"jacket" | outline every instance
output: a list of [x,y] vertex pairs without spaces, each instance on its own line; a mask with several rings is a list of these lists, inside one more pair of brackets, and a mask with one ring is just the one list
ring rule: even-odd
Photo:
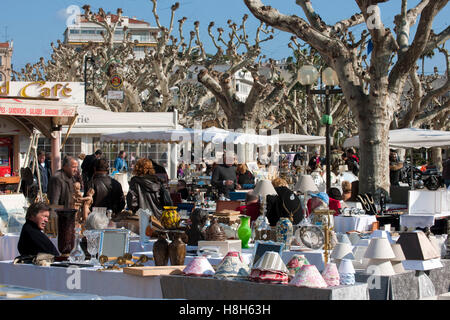
[[160,180],[154,175],[147,175],[143,176],[135,176],[131,178],[129,185],[129,190],[127,196],[127,204],[129,209],[135,212],[140,208],[145,209],[150,209],[155,217],[156,217],[159,221],[162,215],[163,206],[165,205],[163,198],[163,193],[165,190]]
[[95,192],[93,198],[93,202],[92,207],[107,207],[105,208],[110,209],[115,213],[120,213],[124,209],[125,205],[125,199],[123,191],[122,186],[117,180],[113,179],[106,173],[96,173],[91,180],[87,185],[85,189],[85,195],[89,189],[93,188]]
[[[49,164],[45,163],[45,167],[40,163],[39,162],[40,182],[41,180],[42,191],[43,193],[47,193],[49,180],[51,176],[51,168],[47,165]],[[35,171],[34,175],[37,179],[37,171]]]
[[[281,186],[283,187],[276,187],[275,189],[278,195],[267,195],[267,217],[271,226],[275,226],[279,219],[282,217],[293,218],[292,224],[297,224],[303,220],[304,214],[304,210],[301,201],[289,188]],[[294,195],[293,200],[291,200],[291,195]]]
[[[216,187],[220,195],[221,192],[224,196],[229,197],[229,192],[235,190],[237,180],[236,173],[236,166],[228,166],[221,164],[215,168],[212,174],[211,182],[212,186]],[[225,186],[223,182],[226,180],[232,180],[233,184],[229,186]]]
[[58,251],[52,242],[38,227],[33,221],[27,219],[25,223],[22,228],[18,244],[18,250],[21,255],[36,255],[39,253],[46,253],[51,254],[55,256],[60,256]]
[[66,208],[73,208],[74,203],[73,202],[74,186],[73,188],[74,179],[68,177],[62,169],[59,170],[50,178],[48,188],[47,196],[49,200],[51,205],[62,205]]

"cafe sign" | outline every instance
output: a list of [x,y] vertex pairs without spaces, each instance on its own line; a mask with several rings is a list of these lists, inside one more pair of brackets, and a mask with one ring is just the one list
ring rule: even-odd
[[25,98],[29,97],[38,98],[56,98],[67,103],[84,103],[84,83],[80,82],[57,82],[37,81],[33,82],[11,81],[7,81],[0,85],[0,96],[24,97]]

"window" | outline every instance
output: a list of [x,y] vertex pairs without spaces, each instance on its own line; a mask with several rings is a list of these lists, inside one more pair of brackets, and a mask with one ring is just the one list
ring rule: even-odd
[[[78,156],[81,152],[81,138],[79,137],[71,137],[67,139],[66,143],[63,148],[61,156],[62,158],[67,155],[70,156],[74,156],[72,157],[78,158]],[[39,138],[38,143],[38,150],[42,150],[49,153],[51,152],[51,140],[48,138]],[[62,137],[61,141],[64,141],[64,137]]]
[[70,34],[79,34],[80,32],[80,30],[75,29],[71,29],[70,32]]
[[4,65],[2,63],[2,58],[4,57],[0,56],[0,66]]

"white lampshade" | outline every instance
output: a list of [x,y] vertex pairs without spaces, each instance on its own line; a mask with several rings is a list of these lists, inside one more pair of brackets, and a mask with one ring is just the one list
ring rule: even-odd
[[403,266],[403,263],[401,262],[392,262],[392,264],[393,268],[396,274],[405,272],[405,270]]
[[303,85],[310,85],[314,84],[317,80],[319,76],[319,73],[315,67],[311,65],[305,65],[300,68],[299,73],[299,82]]
[[322,73],[322,79],[325,85],[327,86],[331,86],[333,87],[339,84],[339,80],[337,74],[331,67],[327,67]]
[[294,187],[294,191],[298,191],[304,194],[308,193],[306,192],[311,192],[315,193],[319,192],[319,190],[313,179],[311,175],[301,175]]
[[355,246],[353,249],[353,254],[355,258],[353,262],[354,267],[357,269],[366,269],[368,265],[369,261],[369,259],[363,257],[367,249],[367,246]]
[[331,253],[330,258],[335,259],[343,259],[346,257],[352,258],[348,255],[350,254],[353,256],[352,250],[352,246],[350,244],[346,243],[338,243],[334,248],[332,252]]
[[256,185],[253,191],[256,195],[260,196],[264,199],[265,199],[267,195],[277,195],[277,193],[270,180],[260,180]]
[[368,247],[370,243],[370,239],[365,239],[361,238],[356,244],[356,246],[363,246]]
[[366,272],[373,275],[386,276],[394,275],[396,274],[391,262],[389,260],[375,259],[370,259],[369,261],[369,265]]
[[406,259],[401,246],[400,244],[391,244],[392,249],[395,255],[395,258],[391,259],[391,261],[396,262],[400,262],[405,260]]
[[387,238],[373,238],[370,243],[368,247],[364,256],[365,258],[372,259],[394,259],[395,255]]
[[348,259],[343,259],[340,264],[338,269],[340,274],[344,274],[355,273],[355,269],[354,269],[352,261]]
[[343,243],[352,244],[347,234],[343,233],[339,233],[338,232],[337,237],[339,243]]
[[390,232],[385,230],[375,230],[371,233],[370,237],[371,239],[376,238],[387,238],[391,244],[396,242],[392,240],[392,238]]

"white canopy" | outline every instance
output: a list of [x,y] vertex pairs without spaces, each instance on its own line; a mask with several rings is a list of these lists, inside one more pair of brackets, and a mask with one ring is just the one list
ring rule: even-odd
[[279,139],[279,144],[282,145],[294,144],[299,145],[325,145],[326,143],[326,137],[322,136],[314,136],[304,135],[285,133],[283,133],[278,135]]
[[[445,131],[410,128],[404,128],[406,129],[389,130],[389,146],[396,148],[423,148],[439,147],[450,146],[450,131]],[[347,138],[343,145],[344,148],[353,147],[359,147],[359,136]]]
[[101,135],[101,142],[131,142],[164,143],[180,143],[188,141],[195,141],[197,138],[204,142],[220,143],[224,142],[228,143],[239,144],[273,145],[278,143],[278,136],[265,136],[247,133],[237,132],[233,132],[218,128],[213,127],[202,130],[192,129],[187,128],[183,129],[144,131],[132,131]]

